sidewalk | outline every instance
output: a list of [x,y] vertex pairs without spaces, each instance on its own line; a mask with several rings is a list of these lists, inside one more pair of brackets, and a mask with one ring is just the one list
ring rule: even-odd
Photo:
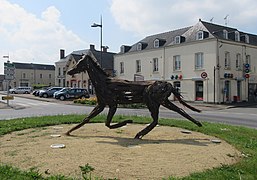
[[[225,104],[215,104],[199,102],[186,102],[192,106],[197,108],[203,111],[209,111],[226,109],[240,107],[248,107],[257,105],[257,102],[241,102]],[[52,98],[42,98],[35,96],[31,94],[14,94],[14,96],[18,97],[22,97],[26,98],[31,99],[48,102],[52,102],[66,104],[70,104],[70,105],[74,104],[73,101],[62,101]],[[10,108],[12,108],[7,106],[6,101],[4,101],[0,100],[0,109]],[[184,106],[182,105],[177,101],[171,101],[175,104],[180,107],[184,109]],[[0,92],[0,94],[5,95],[7,94],[3,92]],[[160,107],[163,108],[165,107]]]

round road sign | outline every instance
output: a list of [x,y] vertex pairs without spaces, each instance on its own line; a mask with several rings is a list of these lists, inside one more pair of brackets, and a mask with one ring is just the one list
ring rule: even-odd
[[206,72],[202,72],[201,75],[201,76],[203,79],[207,78],[207,73]]

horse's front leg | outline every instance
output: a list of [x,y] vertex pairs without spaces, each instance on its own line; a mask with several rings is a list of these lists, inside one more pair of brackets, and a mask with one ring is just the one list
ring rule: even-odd
[[90,119],[91,119],[96,116],[104,110],[105,106],[104,104],[99,104],[101,105],[97,105],[91,112],[82,122],[71,129],[67,132],[64,134],[69,135],[70,135],[71,132],[79,128],[90,121]]
[[150,112],[151,112],[151,116],[153,120],[152,123],[142,130],[139,133],[138,132],[134,138],[136,139],[140,139],[145,135],[151,131],[158,123],[159,109],[160,105],[156,102],[152,101],[148,104],[147,105]]
[[131,120],[127,120],[111,125],[111,122],[114,115],[117,109],[117,105],[111,105],[113,106],[109,106],[109,111],[107,117],[107,119],[105,125],[111,129],[113,129],[118,128],[124,126],[128,123],[133,123],[133,121]]

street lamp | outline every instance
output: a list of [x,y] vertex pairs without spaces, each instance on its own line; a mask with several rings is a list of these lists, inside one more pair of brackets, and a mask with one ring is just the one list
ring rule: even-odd
[[100,35],[100,50],[101,54],[100,63],[101,68],[102,66],[102,27],[103,29],[102,21],[102,17],[101,15],[100,24],[94,23],[90,26],[93,27],[100,27],[101,28]]

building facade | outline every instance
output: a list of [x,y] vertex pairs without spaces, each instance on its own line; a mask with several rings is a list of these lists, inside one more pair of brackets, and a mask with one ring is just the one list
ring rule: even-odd
[[10,81],[10,85],[12,88],[22,86],[29,87],[38,86],[36,85],[50,86],[54,85],[55,81],[55,66],[53,65],[40,64],[28,63],[23,63],[13,62],[13,63],[15,67],[14,79]]
[[93,93],[93,89],[92,84],[87,73],[88,72],[82,72],[71,76],[67,74],[67,71],[73,67],[82,57],[83,55],[88,53],[90,52],[99,63],[104,70],[111,76],[113,76],[113,64],[114,54],[116,53],[109,52],[104,48],[102,52],[96,50],[94,45],[90,45],[89,49],[74,51],[70,54],[66,56],[64,50],[60,50],[60,60],[55,63],[56,67],[55,75],[56,77],[55,83],[57,86],[66,87],[78,87],[85,88],[89,90],[89,92]]
[[[254,92],[257,88],[257,74],[256,70],[257,64],[257,36],[252,34],[247,33],[240,31],[235,28],[228,27],[206,22],[200,20],[196,25],[172,31],[154,35],[145,38],[131,46],[121,46],[120,53],[114,56],[114,70],[117,78],[132,80],[163,80],[168,81],[174,85],[181,93],[186,100],[191,101],[196,101],[212,103],[226,103],[244,101],[255,101]],[[170,98],[173,99],[172,95]]]

